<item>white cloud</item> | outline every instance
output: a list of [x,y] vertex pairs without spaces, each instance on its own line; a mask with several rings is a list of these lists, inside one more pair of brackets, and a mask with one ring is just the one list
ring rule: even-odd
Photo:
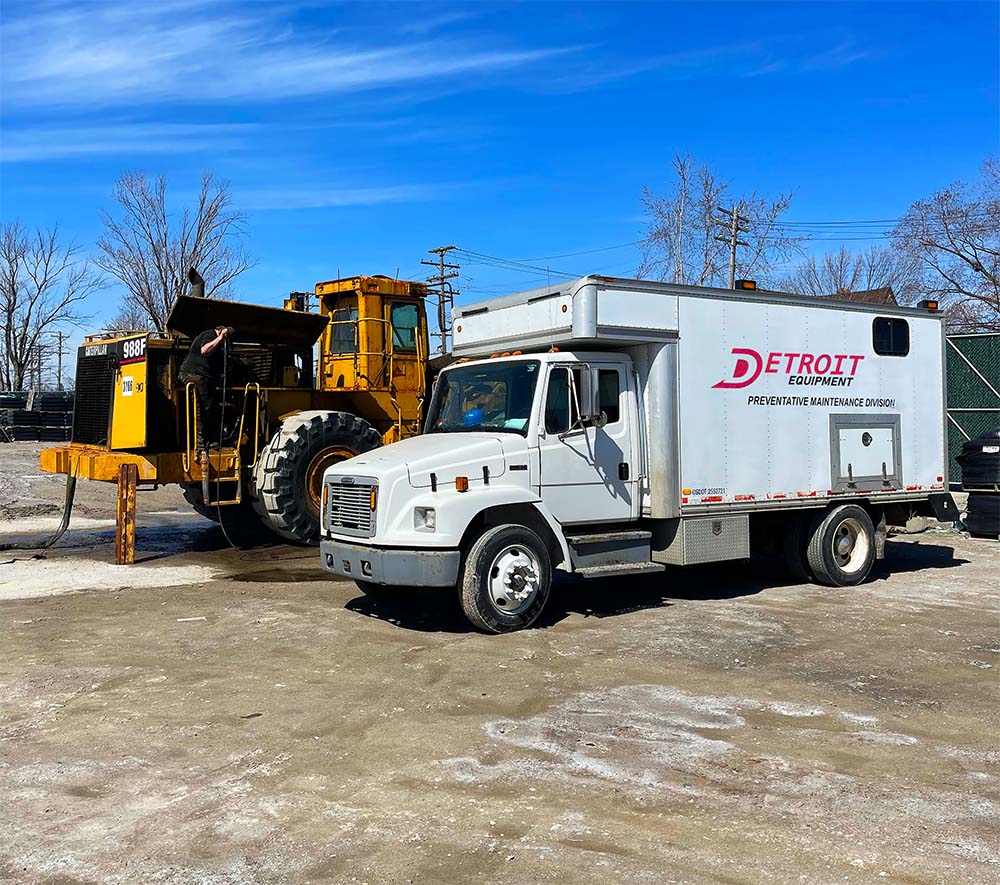
[[164,155],[211,150],[215,151],[237,148],[260,129],[254,124],[157,124],[112,124],[104,126],[6,128],[0,143],[0,163],[11,163],[71,159],[89,156],[109,155],[123,158],[140,155]]
[[52,106],[102,107],[173,101],[266,101],[338,93],[515,70],[573,51],[575,47],[504,48],[471,42],[420,37],[397,45],[371,44],[354,35],[344,38],[329,31],[297,31],[279,16],[288,14],[285,4],[246,6],[219,4],[106,2],[30,6],[6,12],[0,31],[3,47],[1,69],[6,107],[18,109]]
[[408,33],[425,34],[476,18],[484,14],[482,10],[467,9],[461,10],[454,10],[443,12],[437,15],[415,19],[403,24],[401,30]]
[[403,185],[323,187],[296,187],[240,190],[234,194],[234,199],[242,209],[250,211],[292,210],[345,207],[400,203],[425,202],[443,198],[458,186],[453,184],[405,184]]

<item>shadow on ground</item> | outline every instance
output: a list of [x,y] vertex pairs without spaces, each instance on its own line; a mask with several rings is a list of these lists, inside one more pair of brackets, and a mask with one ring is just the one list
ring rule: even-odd
[[[643,610],[668,607],[679,601],[702,601],[735,599],[757,595],[763,591],[801,586],[801,582],[791,577],[774,561],[763,560],[750,563],[738,562],[685,567],[668,567],[662,574],[583,581],[567,575],[556,582],[548,606],[535,626],[539,628],[551,627],[573,614],[600,619],[620,616]],[[346,608],[364,616],[386,621],[405,629],[427,632],[463,633],[472,629],[461,613],[456,591],[448,589],[408,589],[395,593],[388,589],[377,598],[361,594],[347,603]],[[876,563],[870,580],[884,580],[892,574],[959,567],[969,561],[955,557],[953,547],[887,541],[886,558]]]

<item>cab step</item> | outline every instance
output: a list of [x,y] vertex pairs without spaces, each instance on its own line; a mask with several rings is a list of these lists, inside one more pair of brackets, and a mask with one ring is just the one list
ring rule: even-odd
[[574,571],[580,572],[584,569],[626,565],[633,566],[651,563],[651,532],[642,530],[612,530],[610,531],[594,531],[573,535],[566,535],[566,540],[570,550]]
[[611,565],[584,567],[574,572],[583,579],[593,579],[617,576],[650,574],[663,572],[666,568],[662,564],[651,562],[643,563],[624,563]]

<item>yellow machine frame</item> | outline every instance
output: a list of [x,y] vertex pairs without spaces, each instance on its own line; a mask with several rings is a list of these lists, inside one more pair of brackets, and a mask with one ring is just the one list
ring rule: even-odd
[[[102,444],[73,443],[44,449],[39,459],[42,471],[102,481],[117,481],[121,464],[135,464],[140,484],[201,483],[206,472],[215,486],[238,479],[241,469],[254,466],[261,449],[284,419],[310,409],[349,412],[369,422],[387,444],[420,432],[427,379],[428,335],[424,285],[380,276],[358,276],[318,283],[315,287],[319,313],[329,319],[319,338],[315,387],[242,385],[227,388],[227,399],[234,396],[243,402],[235,447],[209,452],[207,462],[196,450],[196,413],[191,385],[184,386],[174,377],[175,365],[167,377],[148,378],[147,351],[177,348],[177,339],[170,334],[140,333],[89,336],[79,355],[117,353],[118,357],[110,403],[107,440]],[[151,447],[150,421],[176,421],[174,446]],[[148,399],[152,386],[166,387],[170,398],[152,409]],[[228,303],[239,329],[239,308],[257,306]],[[401,333],[396,315],[416,321]],[[209,503],[236,504],[240,499],[238,492],[234,497]],[[287,300],[284,309],[297,310],[295,298]],[[166,414],[160,406],[173,408],[173,416]],[[354,340],[349,352],[342,342]]]

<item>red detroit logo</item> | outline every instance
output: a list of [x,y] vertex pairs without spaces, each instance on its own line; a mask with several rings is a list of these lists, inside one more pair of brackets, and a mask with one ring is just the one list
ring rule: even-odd
[[769,352],[764,355],[751,348],[732,348],[731,353],[736,359],[730,378],[721,380],[711,387],[724,389],[745,388],[752,384],[763,374],[780,374],[788,376],[841,376],[846,378],[855,376],[860,362],[864,359],[864,355],[791,352]]

